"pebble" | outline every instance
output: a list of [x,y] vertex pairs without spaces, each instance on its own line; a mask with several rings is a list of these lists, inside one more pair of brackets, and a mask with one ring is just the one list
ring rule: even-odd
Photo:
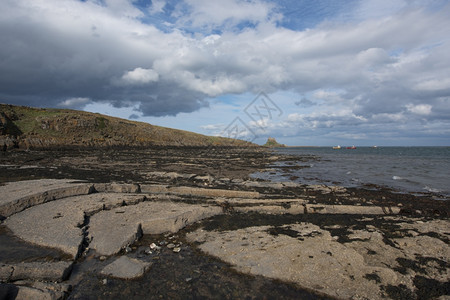
[[145,252],[145,254],[149,255],[153,253],[151,250],[152,249],[146,249]]
[[103,285],[106,285],[108,283],[107,279],[103,279],[102,281]]
[[153,250],[160,250],[161,248],[161,247],[156,245],[155,243],[151,243],[150,245],[150,249]]
[[100,256],[99,259],[100,261],[104,261],[108,258],[105,256]]
[[180,247],[175,247],[174,249],[173,247],[173,252],[178,253],[182,250],[181,249]]
[[125,249],[125,252],[128,253],[132,252],[132,250],[128,245]]
[[174,249],[176,246],[172,243],[171,243],[167,245],[167,248],[170,249]]

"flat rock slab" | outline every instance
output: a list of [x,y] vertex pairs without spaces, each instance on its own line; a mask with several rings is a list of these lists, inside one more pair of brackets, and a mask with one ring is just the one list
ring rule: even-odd
[[0,187],[0,216],[7,217],[13,214],[21,211],[29,207],[57,199],[79,195],[85,195],[93,192],[94,188],[92,184],[76,182],[77,181],[62,179],[63,180],[51,179],[42,179],[40,180],[34,180],[14,182],[8,183]]
[[213,189],[190,187],[181,186],[179,187],[170,187],[163,185],[141,185],[141,191],[144,193],[166,193],[182,195],[190,196],[213,197],[218,197],[241,198],[260,198],[260,192],[240,191],[220,189]]
[[[0,299],[14,299],[19,300],[23,299],[26,300],[30,299],[49,300],[53,300],[66,299],[71,289],[71,285],[63,284],[38,282],[21,281],[23,282],[15,282],[16,286],[11,284],[5,287],[10,288],[9,295],[2,296],[0,289]],[[1,289],[1,283],[0,286]]]
[[118,253],[121,249],[134,242],[141,233],[148,234],[158,234],[166,232],[176,232],[187,225],[212,216],[222,213],[222,208],[217,206],[201,205],[194,205],[164,201],[146,201],[136,205],[120,207],[107,211],[103,211],[96,214],[91,218],[89,226],[89,238],[91,239],[90,248],[94,249],[101,255],[112,255]]
[[293,202],[286,206],[282,204],[276,205],[267,205],[271,202],[267,200],[265,204],[250,206],[235,207],[234,211],[246,213],[249,212],[254,212],[270,214],[283,214],[287,213],[294,214],[301,214],[306,213],[315,214],[345,214],[368,215],[374,215],[397,214],[400,212],[400,208],[396,207],[363,206],[347,205],[332,205],[310,204],[299,202]]
[[5,225],[18,237],[28,242],[42,246],[51,247],[59,249],[75,258],[78,254],[84,238],[83,232],[83,228],[85,221],[85,216],[89,216],[104,209],[109,209],[126,204],[134,204],[139,202],[145,200],[145,196],[141,195],[108,193],[97,193],[89,195],[70,197],[38,205],[11,216],[5,221]]
[[94,187],[97,192],[106,192],[125,193],[140,193],[140,186],[137,184],[129,184],[109,183],[97,183],[93,185],[95,186]]
[[51,281],[55,282],[56,281],[60,282],[66,279],[70,273],[72,268],[72,262],[62,261],[57,262],[26,262],[14,264],[0,264],[0,279],[6,282],[11,281],[24,280],[33,279],[31,280]]
[[[241,272],[264,276],[294,283],[318,293],[341,299],[383,299],[390,296],[386,293],[387,286],[415,291],[414,276],[425,276],[434,282],[445,284],[450,276],[450,271],[446,264],[450,258],[448,245],[439,239],[429,236],[440,232],[420,237],[414,246],[412,237],[396,238],[393,244],[386,243],[385,233],[373,227],[363,230],[349,230],[349,242],[339,243],[337,237],[331,236],[330,232],[310,223],[297,223],[280,226],[255,226],[232,231],[208,231],[199,229],[186,235],[189,242],[198,242],[201,250],[229,263]],[[408,224],[404,227],[415,228],[417,233],[434,226],[443,230],[448,221],[433,222],[430,227],[422,224]],[[410,262],[413,267],[405,269],[403,263]],[[405,229],[399,228],[400,234]],[[441,267],[435,268],[438,263]]]
[[51,300],[63,299],[64,297],[64,293],[56,293],[52,291],[39,289],[37,288],[25,286],[20,286],[17,291],[17,295],[15,297],[16,300],[19,300],[24,299],[22,300],[30,299]]
[[101,274],[117,278],[124,279],[133,279],[141,277],[145,272],[151,266],[151,262],[146,262],[136,259],[130,258],[125,256],[121,256],[113,262],[105,267],[101,272]]

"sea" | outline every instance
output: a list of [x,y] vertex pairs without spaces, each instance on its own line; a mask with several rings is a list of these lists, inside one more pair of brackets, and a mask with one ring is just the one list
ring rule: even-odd
[[[337,185],[348,187],[354,187],[375,186],[389,188],[397,192],[419,194],[430,194],[437,198],[450,200],[450,147],[358,147],[354,149],[334,149],[330,147],[288,147],[286,148],[274,148],[277,153],[299,156],[299,160],[294,162],[277,162],[272,166],[275,170],[253,174],[253,177],[265,179],[277,182],[292,181],[307,184],[314,184]],[[290,165],[303,167],[291,169],[287,172],[285,167]]]

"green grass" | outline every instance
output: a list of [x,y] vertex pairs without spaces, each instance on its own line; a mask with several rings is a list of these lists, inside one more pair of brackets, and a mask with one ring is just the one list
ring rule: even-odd
[[99,129],[101,129],[101,130],[106,128],[107,126],[108,120],[106,118],[102,117],[97,117],[96,120],[96,124]]
[[[249,143],[243,141],[214,136],[207,136],[187,131],[152,125],[147,123],[122,119],[99,114],[90,113],[82,111],[63,109],[41,109],[28,107],[7,105],[0,104],[0,111],[5,112],[15,125],[24,137],[31,136],[42,139],[53,138],[61,142],[70,144],[75,140],[90,140],[94,142],[103,143],[107,140],[124,144],[132,143],[136,141],[142,144],[173,145],[226,145],[231,146],[248,145]],[[44,129],[46,123],[45,120],[49,120],[52,127]],[[56,131],[54,127],[58,128]]]
[[21,130],[23,134],[26,134],[42,130],[40,126],[40,120],[47,118],[53,118],[58,116],[62,114],[63,112],[59,110],[43,109],[38,109],[23,107],[17,107],[14,110],[16,115],[19,119],[14,121],[15,125]]

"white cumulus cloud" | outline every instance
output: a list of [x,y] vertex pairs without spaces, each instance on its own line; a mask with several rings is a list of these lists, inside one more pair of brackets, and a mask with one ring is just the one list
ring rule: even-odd
[[89,98],[81,97],[75,97],[73,98],[69,98],[59,103],[58,106],[66,108],[81,108],[90,103],[91,103],[91,100]]
[[417,105],[409,104],[407,105],[406,106],[407,110],[415,114],[419,115],[423,115],[425,116],[431,114],[432,108],[432,106],[427,104],[421,104]]
[[131,71],[127,71],[122,77],[122,81],[127,84],[145,84],[158,81],[159,77],[158,73],[152,69],[146,69],[138,67]]

